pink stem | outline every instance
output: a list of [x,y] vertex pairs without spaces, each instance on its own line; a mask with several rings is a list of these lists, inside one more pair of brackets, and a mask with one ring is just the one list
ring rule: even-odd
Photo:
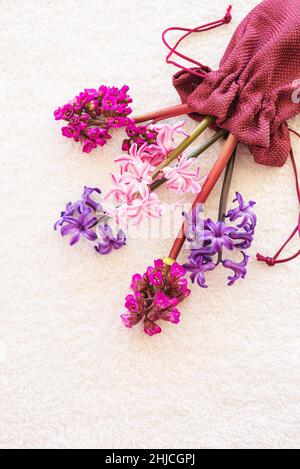
[[144,114],[133,118],[136,123],[141,123],[149,121],[152,121],[157,122],[166,119],[183,115],[190,114],[194,112],[187,104],[182,104],[170,107],[161,109],[157,111]]

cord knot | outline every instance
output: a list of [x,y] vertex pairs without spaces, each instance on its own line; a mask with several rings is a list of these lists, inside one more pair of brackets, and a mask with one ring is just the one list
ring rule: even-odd
[[232,18],[231,12],[232,8],[231,4],[227,9],[226,15],[224,17],[224,23],[227,24],[231,22]]
[[275,266],[276,262],[276,260],[274,258],[268,257],[263,256],[259,254],[257,254],[256,259],[257,257],[257,261],[265,262],[269,267],[271,267]]

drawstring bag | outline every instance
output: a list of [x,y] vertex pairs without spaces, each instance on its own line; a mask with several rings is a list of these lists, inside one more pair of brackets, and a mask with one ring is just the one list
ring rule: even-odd
[[[180,53],[177,49],[182,40],[192,33],[209,30],[231,21],[231,6],[223,19],[194,29],[180,28],[170,28],[163,33],[163,40],[170,51],[166,61],[182,69],[173,77],[173,83],[182,100],[194,113],[190,116],[200,120],[202,115],[212,115],[216,117],[216,125],[231,132],[242,143],[247,144],[257,163],[272,166],[283,166],[290,154],[295,171],[297,193],[300,205],[300,195],[295,160],[291,149],[290,132],[286,121],[300,112],[300,93],[296,92],[300,85],[300,0],[265,0],[252,10],[239,26],[233,36],[221,61],[219,69],[215,71]],[[271,266],[281,262],[285,262],[297,256],[300,252],[288,259],[278,260],[280,253],[293,236],[300,233],[300,218],[297,226],[288,240],[273,258],[267,258],[258,254],[257,259]],[[174,29],[186,32],[172,48],[167,42],[166,34]],[[173,54],[193,63],[194,68],[186,68],[171,60]]]

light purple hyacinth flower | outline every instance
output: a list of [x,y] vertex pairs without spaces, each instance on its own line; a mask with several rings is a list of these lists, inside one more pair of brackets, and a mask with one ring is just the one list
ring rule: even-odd
[[234,250],[234,245],[232,240],[230,236],[233,233],[237,231],[237,229],[233,227],[228,226],[223,222],[219,221],[214,223],[211,219],[207,219],[205,223],[205,227],[203,235],[205,241],[210,241],[213,248],[216,252],[221,252],[224,247],[230,250]]
[[226,260],[222,261],[224,267],[230,269],[234,272],[234,276],[229,276],[228,278],[229,282],[228,285],[231,286],[237,281],[242,278],[244,279],[246,277],[247,271],[247,266],[249,262],[249,257],[250,256],[246,255],[242,250],[241,253],[243,256],[243,261],[239,263],[231,261],[232,260]]
[[85,208],[79,215],[77,218],[70,216],[64,217],[64,220],[66,223],[61,229],[62,236],[72,235],[70,242],[71,247],[80,240],[82,236],[86,237],[89,241],[95,241],[97,238],[97,234],[91,228],[97,221],[97,217],[91,217],[92,210],[89,208]]
[[98,230],[102,239],[95,247],[95,249],[99,254],[104,255],[111,253],[114,249],[117,250],[123,247],[126,243],[126,236],[123,230],[119,230],[116,236],[113,235],[113,231],[109,225],[105,224],[106,225],[99,225]]
[[231,222],[233,222],[241,218],[240,224],[236,225],[240,228],[245,228],[247,232],[251,228],[253,232],[257,222],[257,218],[255,214],[252,209],[256,204],[256,202],[252,201],[245,203],[243,198],[240,193],[236,192],[236,199],[232,202],[238,202],[238,207],[231,210],[227,213],[227,216]]

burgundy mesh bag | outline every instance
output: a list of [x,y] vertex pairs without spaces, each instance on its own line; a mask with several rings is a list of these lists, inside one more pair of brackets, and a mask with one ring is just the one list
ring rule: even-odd
[[[164,32],[163,39],[170,52],[166,61],[182,69],[174,75],[173,83],[183,102],[195,113],[190,116],[200,120],[202,115],[215,115],[217,127],[226,129],[236,136],[241,143],[247,144],[257,163],[272,166],[282,166],[290,154],[295,174],[298,199],[300,204],[300,191],[296,168],[296,164],[291,147],[290,136],[287,120],[300,112],[300,93],[296,92],[300,85],[300,0],[264,0],[248,14],[236,30],[220,63],[219,69],[214,71],[198,62],[178,52],[177,48],[183,39],[192,33],[209,30],[231,21],[231,6],[223,19],[194,29],[180,28],[171,28]],[[298,233],[300,235],[300,218],[297,226],[288,240],[273,258],[257,255],[258,260],[267,262],[270,266],[290,260],[299,255],[300,251],[287,259],[279,260],[278,257],[290,239]],[[165,39],[166,32],[176,30],[186,32],[172,49]],[[193,63],[194,68],[186,68],[171,60],[173,54]]]
[[299,87],[300,73],[300,0],[263,0],[240,24],[230,42],[217,71],[209,71],[207,67],[193,68],[194,73],[185,69],[174,76],[174,85],[184,103],[188,104],[196,113],[204,115],[213,115],[217,117],[217,125],[230,131],[243,143],[249,145],[251,152],[258,163],[274,166],[282,166],[287,159],[290,149],[290,137],[286,121],[300,112],[300,106],[294,89]]

